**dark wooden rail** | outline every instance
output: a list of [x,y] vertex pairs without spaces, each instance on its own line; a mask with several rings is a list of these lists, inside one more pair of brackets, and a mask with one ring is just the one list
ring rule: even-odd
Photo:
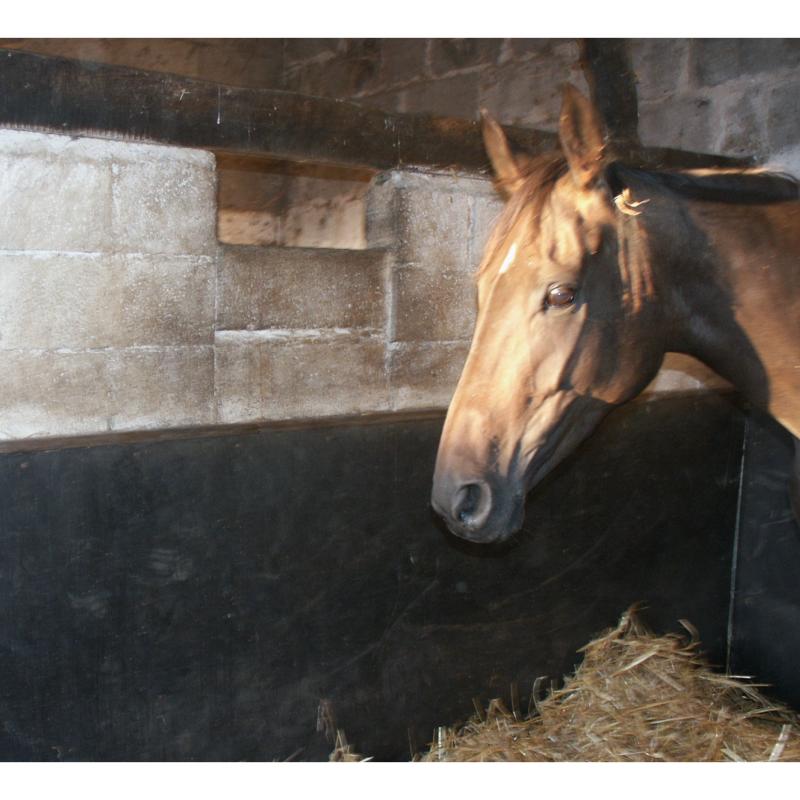
[[595,104],[599,111],[611,138],[619,148],[627,149],[641,147],[638,132],[638,97],[635,74],[632,67],[626,39],[581,39],[580,44],[582,66]]
[[[363,107],[353,103],[272,90],[234,87],[168,74],[0,49],[0,127],[143,141],[198,148],[240,157],[268,158],[382,170],[409,167],[480,174],[489,170],[477,121],[418,114],[396,114]],[[742,164],[741,160],[659,148],[634,148],[625,155],[646,166],[681,167]],[[552,133],[505,126],[513,147],[535,154],[556,147],[556,137]]]

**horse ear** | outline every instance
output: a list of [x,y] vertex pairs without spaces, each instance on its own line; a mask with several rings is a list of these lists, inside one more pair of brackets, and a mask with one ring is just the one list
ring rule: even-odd
[[501,126],[485,109],[481,109],[482,123],[482,133],[485,147],[495,174],[499,189],[505,194],[509,194],[517,188],[522,180],[522,175],[519,165],[511,151],[507,138]]
[[569,166],[570,171],[579,188],[586,188],[596,181],[603,169],[603,156],[606,136],[603,124],[594,105],[569,83],[564,88],[562,108],[559,123],[559,134],[561,145]]

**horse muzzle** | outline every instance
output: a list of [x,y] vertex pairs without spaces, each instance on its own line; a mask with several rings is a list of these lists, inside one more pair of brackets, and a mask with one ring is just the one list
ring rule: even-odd
[[522,489],[517,493],[502,489],[489,478],[481,477],[466,478],[449,473],[436,472],[432,496],[432,507],[443,519],[452,533],[471,542],[484,543],[500,542],[510,537],[521,527],[524,516],[524,493]]

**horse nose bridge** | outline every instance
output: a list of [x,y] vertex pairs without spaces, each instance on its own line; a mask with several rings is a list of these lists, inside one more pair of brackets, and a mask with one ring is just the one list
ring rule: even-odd
[[480,425],[485,432],[505,431],[523,426],[531,405],[535,403],[543,387],[537,387],[541,380],[536,362],[531,360],[531,352],[526,343],[524,347],[510,335],[474,341],[451,402],[449,417],[457,417],[463,424],[474,425],[476,417],[480,417]]
[[520,433],[524,427],[509,408],[500,408],[480,402],[451,405],[440,441],[436,467],[436,475],[451,474],[465,481],[483,479],[490,475],[507,475],[514,465]]

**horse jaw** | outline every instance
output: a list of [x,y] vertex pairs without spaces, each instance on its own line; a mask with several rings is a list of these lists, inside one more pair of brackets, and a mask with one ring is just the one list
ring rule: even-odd
[[[588,436],[613,406],[598,399],[562,393],[543,402],[534,414],[530,424],[518,435],[505,434],[502,441],[497,437],[486,437],[484,426],[476,419],[472,425],[453,427],[452,420],[465,418],[464,413],[449,416],[441,439],[433,482],[432,505],[454,535],[473,542],[495,543],[507,540],[521,529],[525,520],[525,502],[527,493],[542,480]],[[487,448],[483,444],[488,440],[496,444]]]

